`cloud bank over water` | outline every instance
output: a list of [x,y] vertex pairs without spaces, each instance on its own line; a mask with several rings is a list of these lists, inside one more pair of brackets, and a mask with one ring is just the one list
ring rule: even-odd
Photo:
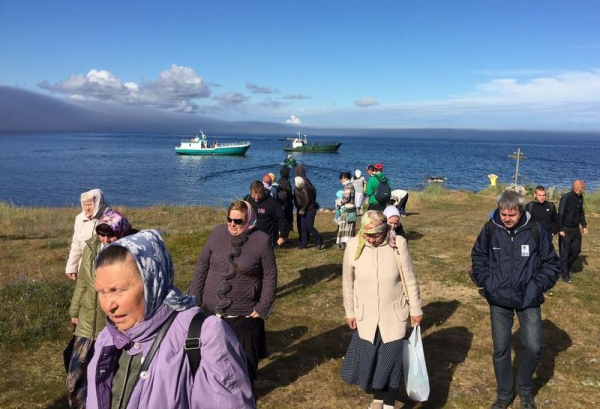
[[162,71],[156,80],[143,82],[139,84],[132,82],[121,82],[118,77],[106,70],[91,69],[86,75],[72,75],[67,79],[54,84],[44,81],[37,85],[41,88],[56,93],[63,94],[73,99],[111,102],[155,108],[163,108],[169,110],[181,112],[197,112],[198,104],[193,100],[207,98],[212,94],[208,85],[204,83],[203,79],[195,73],[193,69],[173,64],[168,70]]
[[[308,130],[318,130],[322,133],[356,129],[456,128],[600,131],[600,70],[552,72],[537,70],[483,70],[478,74],[489,77],[473,85],[472,90],[443,99],[408,102],[381,101],[374,95],[327,105],[312,96],[300,93],[283,93],[268,84],[245,82],[241,90],[222,90],[224,85],[205,81],[193,68],[173,64],[155,79],[137,82],[119,80],[118,76],[106,70],[96,69],[53,83],[43,81],[37,85],[45,94],[12,87],[0,86],[0,131],[39,130],[125,130],[207,129],[207,123],[225,131],[241,128],[239,124],[262,124],[261,128],[282,132],[300,125]],[[247,133],[252,133],[252,129],[241,129]]]

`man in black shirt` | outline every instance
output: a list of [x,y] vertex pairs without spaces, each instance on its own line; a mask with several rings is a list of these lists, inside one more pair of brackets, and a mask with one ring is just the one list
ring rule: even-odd
[[558,221],[558,217],[555,205],[552,202],[546,201],[546,189],[540,185],[535,188],[534,197],[534,201],[529,202],[526,206],[526,210],[531,214],[532,221],[536,221],[543,225],[546,230],[553,235],[558,233],[559,228]]
[[575,180],[571,191],[562,196],[560,202],[558,215],[559,225],[559,240],[561,271],[562,277],[565,282],[571,283],[571,268],[573,263],[581,251],[582,235],[578,225],[583,226],[583,234],[587,234],[588,232],[583,205],[583,194],[586,185],[584,181],[580,180]]
[[271,196],[267,194],[262,181],[253,181],[250,186],[250,194],[243,199],[250,203],[257,215],[257,229],[266,233],[270,236],[271,247],[283,244],[287,239],[287,234],[286,221],[281,207],[277,200]]

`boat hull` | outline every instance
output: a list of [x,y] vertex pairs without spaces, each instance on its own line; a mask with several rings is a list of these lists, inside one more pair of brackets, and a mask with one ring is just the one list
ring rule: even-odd
[[175,150],[177,154],[182,155],[210,156],[241,156],[245,155],[247,151],[250,147],[250,143],[246,145],[236,146],[227,146],[212,148],[204,148],[182,147],[176,147]]
[[307,144],[303,146],[297,147],[287,146],[283,148],[284,151],[289,152],[293,152],[316,153],[336,153],[341,145],[343,143],[334,143],[332,144]]

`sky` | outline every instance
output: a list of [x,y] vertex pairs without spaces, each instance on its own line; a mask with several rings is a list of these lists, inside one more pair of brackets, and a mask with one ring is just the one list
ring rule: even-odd
[[51,105],[76,107],[89,113],[102,112],[104,120],[129,111],[140,117],[168,118],[196,124],[259,123],[305,128],[453,128],[600,131],[600,7],[595,0],[562,1],[542,0],[335,1],[247,1],[154,1],[60,1],[0,0],[0,118],[11,118],[11,127],[32,126],[31,118],[39,115],[27,98],[19,103],[14,96],[30,93]]

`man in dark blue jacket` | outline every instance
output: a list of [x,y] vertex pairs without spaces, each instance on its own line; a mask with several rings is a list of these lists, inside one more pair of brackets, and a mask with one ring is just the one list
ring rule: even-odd
[[481,288],[490,306],[490,313],[493,345],[494,349],[493,360],[497,384],[497,398],[491,409],[506,409],[512,401],[514,394],[513,375],[511,361],[512,328],[515,311],[520,323],[523,356],[517,377],[517,391],[520,395],[521,409],[535,409],[535,403],[531,393],[533,384],[532,379],[541,357],[542,343],[542,327],[540,306],[544,301],[543,293],[554,286],[560,274],[560,263],[553,246],[550,234],[537,222],[531,222],[531,215],[525,211],[525,201],[521,195],[512,191],[505,191],[498,198],[498,208],[480,233],[472,250],[472,279]]

